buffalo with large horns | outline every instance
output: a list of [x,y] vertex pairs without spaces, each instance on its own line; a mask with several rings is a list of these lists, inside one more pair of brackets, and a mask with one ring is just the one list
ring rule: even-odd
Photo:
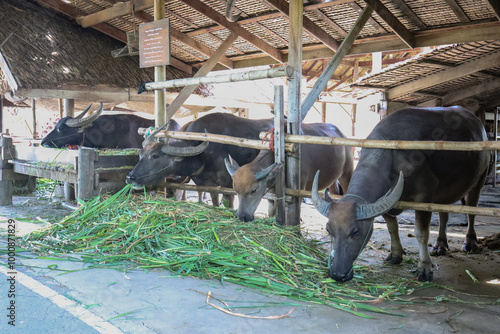
[[[326,228],[333,239],[334,258],[328,275],[338,281],[350,280],[353,276],[353,264],[372,235],[374,217],[384,215],[391,238],[391,251],[386,261],[395,265],[402,261],[403,251],[399,237],[396,216],[402,212],[392,208],[400,200],[404,201],[445,204],[451,204],[463,199],[467,205],[476,206],[488,171],[489,155],[486,151],[450,151],[374,149],[362,148],[360,159],[345,195],[339,202],[333,203],[328,195],[324,201],[317,192],[318,188],[316,179],[313,188],[313,200],[318,211],[329,219]],[[384,118],[372,131],[367,139],[417,141],[487,141],[483,125],[477,117],[464,108],[456,106],[437,108],[409,108],[400,110]],[[415,210],[415,234],[419,244],[419,259],[417,275],[420,280],[431,281],[433,277],[431,260],[428,247],[429,231],[431,212]],[[472,251],[476,248],[476,234],[474,228],[474,215],[468,215],[469,222],[463,250]],[[439,223],[445,226],[446,220]]]

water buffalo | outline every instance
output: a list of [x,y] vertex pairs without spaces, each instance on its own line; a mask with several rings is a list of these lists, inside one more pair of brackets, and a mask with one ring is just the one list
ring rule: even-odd
[[[353,172],[353,156],[351,147],[304,144],[301,147],[300,190],[311,190],[315,172],[320,169],[321,175],[318,186],[323,189],[335,184],[338,179],[341,187],[346,190]],[[240,220],[249,221],[254,220],[254,213],[261,200],[267,191],[274,183],[276,175],[275,171],[274,153],[266,150],[260,152],[256,159],[250,163],[241,167],[230,157],[225,160],[226,166],[233,179],[233,187],[238,194],[239,204],[237,215]],[[302,124],[302,134],[306,135],[328,137],[345,137],[337,127],[331,124],[320,123]]]
[[[181,140],[167,144],[148,142],[140,152],[140,161],[127,177],[127,182],[136,187],[153,184],[165,177],[170,175],[183,176],[190,176],[194,183],[201,186],[214,186],[231,187],[232,180],[224,165],[224,158],[230,155],[240,164],[246,164],[252,161],[258,154],[259,150],[228,145],[212,142],[187,141]],[[225,113],[213,113],[202,117],[194,121],[187,127],[186,132],[198,132],[202,133],[206,131],[212,134],[226,135],[250,139],[258,139],[260,132],[269,130],[273,125],[273,119],[250,120]],[[211,194],[213,205],[219,206],[218,194],[215,192]],[[223,195],[229,207],[233,208],[233,196]]]
[[[480,151],[443,151],[409,150],[370,149],[362,148],[359,162],[354,172],[345,196],[337,203],[321,199],[317,191],[317,183],[313,188],[313,200],[318,211],[329,219],[326,228],[333,237],[334,258],[328,275],[338,281],[350,280],[353,276],[353,263],[368,241],[372,233],[374,216],[384,215],[391,238],[391,251],[386,261],[398,265],[402,260],[403,249],[400,242],[396,217],[402,211],[392,209],[398,200],[429,203],[452,204],[464,198],[466,205],[477,206],[480,192],[486,178],[489,158],[488,152]],[[400,110],[384,118],[372,131],[367,139],[427,141],[487,141],[485,131],[479,119],[461,106],[437,108],[408,108]],[[417,211],[415,213],[415,232],[419,245],[419,260],[417,274],[419,280],[432,281],[431,260],[427,246],[432,212]],[[474,229],[474,215],[469,215],[469,223],[463,249],[472,250],[476,243],[476,235]]]
[[[59,148],[74,145],[98,148],[140,148],[144,138],[136,131],[141,127],[146,128],[154,125],[154,120],[145,119],[134,115],[102,115],[103,107],[101,103],[97,111],[92,116],[84,117],[91,107],[91,104],[79,115],[73,118],[68,116],[61,119],[50,133],[42,139],[41,145],[47,147]],[[180,126],[176,122],[170,124],[172,131],[178,130]]]

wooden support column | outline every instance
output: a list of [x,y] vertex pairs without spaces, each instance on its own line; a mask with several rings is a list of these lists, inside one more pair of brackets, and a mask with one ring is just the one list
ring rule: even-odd
[[93,148],[81,147],[79,151],[78,162],[78,184],[77,188],[78,194],[78,198],[84,200],[92,198],[94,195],[94,182],[95,174],[94,167],[95,157],[95,153]]
[[3,133],[3,97],[4,96],[0,95],[0,133]]
[[[288,124],[287,133],[296,135],[300,134],[302,117],[301,116],[301,110],[300,100],[301,92],[302,62],[302,44],[303,22],[303,4],[301,0],[291,0],[289,4],[289,65],[293,70],[293,74],[289,78],[288,109],[287,122]],[[295,154],[288,155],[286,161],[287,177],[287,187],[295,189],[300,189],[300,147]],[[286,225],[300,225],[300,213],[301,197],[292,197],[288,207]]]
[[276,201],[275,206],[275,212],[276,220],[279,224],[284,225],[286,224],[286,217],[285,184],[285,145],[284,138],[285,134],[284,105],[283,86],[277,84],[274,88],[274,144],[275,162],[281,165],[281,167],[276,175],[275,188]]
[[357,113],[357,104],[353,103],[351,106],[351,110],[352,128],[352,132],[351,134],[353,138],[355,135],[355,128]]
[[13,149],[12,142],[12,138],[6,137],[2,135],[0,141],[1,148],[2,160],[0,160],[0,197],[0,206],[12,205],[13,189],[13,180],[9,177],[4,177],[5,173],[5,170],[12,169],[12,165],[8,163],[8,159],[12,159]]
[[321,111],[322,123],[326,123],[326,109],[327,105],[326,102],[321,102]]
[[[158,127],[166,123],[168,119],[166,115],[166,89],[160,89],[155,91],[155,126]],[[154,0],[154,21],[160,20],[165,18],[165,0]],[[157,82],[166,80],[166,66],[164,65],[162,66],[157,66],[154,68],[155,80]]]
[[36,102],[34,98],[32,98],[31,101],[32,106],[33,124],[33,134],[32,132],[33,139],[36,139],[37,137],[37,127],[36,110]]
[[[63,99],[62,106],[63,108],[62,113],[62,117],[68,117],[66,116],[74,117],[74,99]],[[75,192],[74,185],[68,182],[64,182],[64,194],[65,200],[74,200],[75,198]]]

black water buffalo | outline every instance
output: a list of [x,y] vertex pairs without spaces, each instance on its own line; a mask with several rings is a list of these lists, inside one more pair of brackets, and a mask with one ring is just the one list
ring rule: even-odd
[[[487,174],[489,155],[486,151],[443,151],[409,150],[370,149],[362,148],[359,162],[354,172],[345,196],[337,203],[321,199],[317,191],[317,183],[313,188],[313,200],[318,211],[328,218],[326,229],[333,237],[334,256],[328,275],[338,281],[350,280],[353,276],[353,263],[368,241],[372,233],[374,216],[384,215],[391,238],[391,251],[386,261],[398,265],[402,260],[403,249],[400,242],[396,217],[402,210],[391,210],[398,200],[406,201],[445,204],[451,204],[463,199],[467,205],[476,206]],[[409,108],[400,110],[384,118],[372,131],[367,139],[426,141],[487,141],[486,133],[479,119],[464,108],[456,106],[439,108]],[[419,245],[419,260],[417,274],[420,280],[431,281],[433,277],[431,269],[431,260],[427,246],[429,235],[431,212],[415,211],[415,232]],[[463,249],[472,250],[476,244],[473,215],[469,215],[469,223]],[[439,224],[447,224],[444,220]]]
[[[231,177],[224,166],[224,158],[230,155],[240,164],[246,164],[252,161],[258,154],[259,150],[211,142],[188,141],[180,140],[167,144],[148,142],[140,153],[140,161],[127,177],[127,182],[136,187],[153,184],[165,177],[172,175],[183,176],[190,176],[194,183],[201,186],[212,186],[231,187],[232,183]],[[214,113],[202,117],[194,121],[186,128],[186,132],[197,132],[202,133],[206,131],[212,134],[226,135],[250,139],[258,139],[260,132],[269,130],[273,125],[273,119],[250,120],[225,113]],[[211,194],[213,205],[218,206],[219,202],[217,192]],[[229,206],[233,208],[233,196],[223,195]]]
[[[139,127],[146,128],[154,126],[154,120],[145,119],[134,115],[102,115],[103,108],[102,103],[99,108],[92,116],[84,117],[92,105],[89,105],[78,117],[65,117],[60,120],[49,134],[43,138],[41,145],[47,147],[59,148],[74,145],[98,148],[140,148],[144,139],[137,131]],[[172,132],[178,130],[179,126],[177,122],[170,124]]]
[[[346,190],[353,172],[353,156],[351,147],[301,144],[300,190],[311,190],[315,172],[320,169],[321,173],[318,186],[323,189],[335,184],[338,179],[341,187]],[[254,213],[261,200],[269,188],[274,185],[276,175],[275,171],[274,155],[272,151],[262,150],[254,161],[241,167],[231,158],[225,160],[226,166],[233,179],[233,187],[238,194],[239,203],[237,215],[240,220],[249,221],[254,220]],[[337,127],[331,124],[320,123],[302,124],[302,135],[329,137],[345,137]]]

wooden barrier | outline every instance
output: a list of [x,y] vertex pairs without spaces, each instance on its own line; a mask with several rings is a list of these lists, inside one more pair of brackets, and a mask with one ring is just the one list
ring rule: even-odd
[[12,181],[25,179],[29,176],[33,176],[50,179],[62,182],[67,182],[75,185],[77,197],[83,200],[91,198],[101,193],[118,190],[124,187],[126,176],[139,161],[137,149],[129,155],[106,155],[105,152],[83,147],[78,150],[55,149],[40,147],[33,147],[23,143],[12,145],[12,138],[2,136],[1,144],[2,154],[2,163],[0,171],[0,205],[12,205]]

